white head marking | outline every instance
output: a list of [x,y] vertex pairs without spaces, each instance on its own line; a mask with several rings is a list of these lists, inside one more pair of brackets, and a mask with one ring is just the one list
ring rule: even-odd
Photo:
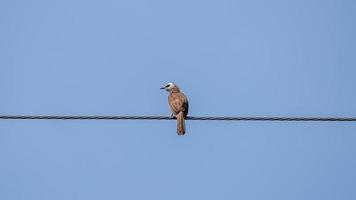
[[162,89],[165,89],[167,91],[171,91],[175,86],[175,84],[171,82],[167,83]]

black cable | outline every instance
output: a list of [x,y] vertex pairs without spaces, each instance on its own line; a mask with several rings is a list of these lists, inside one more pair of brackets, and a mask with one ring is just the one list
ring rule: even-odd
[[[55,115],[0,115],[0,119],[7,120],[175,120],[175,118],[167,116],[101,116],[103,115],[97,116],[93,115],[93,116],[66,115],[61,116]],[[185,120],[208,120],[231,121],[336,121],[356,121],[356,117],[228,117],[206,116],[188,116]]]

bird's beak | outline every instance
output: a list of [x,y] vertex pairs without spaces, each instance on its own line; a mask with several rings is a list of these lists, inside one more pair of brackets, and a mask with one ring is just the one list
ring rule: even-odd
[[165,89],[165,87],[161,87],[160,89]]

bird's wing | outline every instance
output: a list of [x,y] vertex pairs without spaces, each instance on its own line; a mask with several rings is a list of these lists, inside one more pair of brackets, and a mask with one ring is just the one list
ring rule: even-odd
[[182,93],[171,93],[173,94],[169,95],[169,104],[173,113],[177,114],[182,111],[184,112],[184,114],[188,112],[188,101],[186,96]]

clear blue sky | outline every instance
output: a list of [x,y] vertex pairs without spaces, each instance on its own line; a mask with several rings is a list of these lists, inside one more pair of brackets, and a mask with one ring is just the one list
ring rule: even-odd
[[[46,0],[1,0],[0,5],[0,114],[115,115],[170,115],[166,92],[158,89],[167,82],[175,81],[190,99],[190,115],[247,116],[356,116],[356,26],[356,4],[354,0],[221,0],[217,1],[197,0],[168,1],[164,0],[99,1],[77,0],[50,1]],[[124,199],[181,200],[196,199],[213,200],[217,199],[272,200],[356,200],[356,123],[346,122],[218,122],[187,121],[187,136],[178,138],[174,121],[20,121],[0,120],[0,200],[69,200]]]

